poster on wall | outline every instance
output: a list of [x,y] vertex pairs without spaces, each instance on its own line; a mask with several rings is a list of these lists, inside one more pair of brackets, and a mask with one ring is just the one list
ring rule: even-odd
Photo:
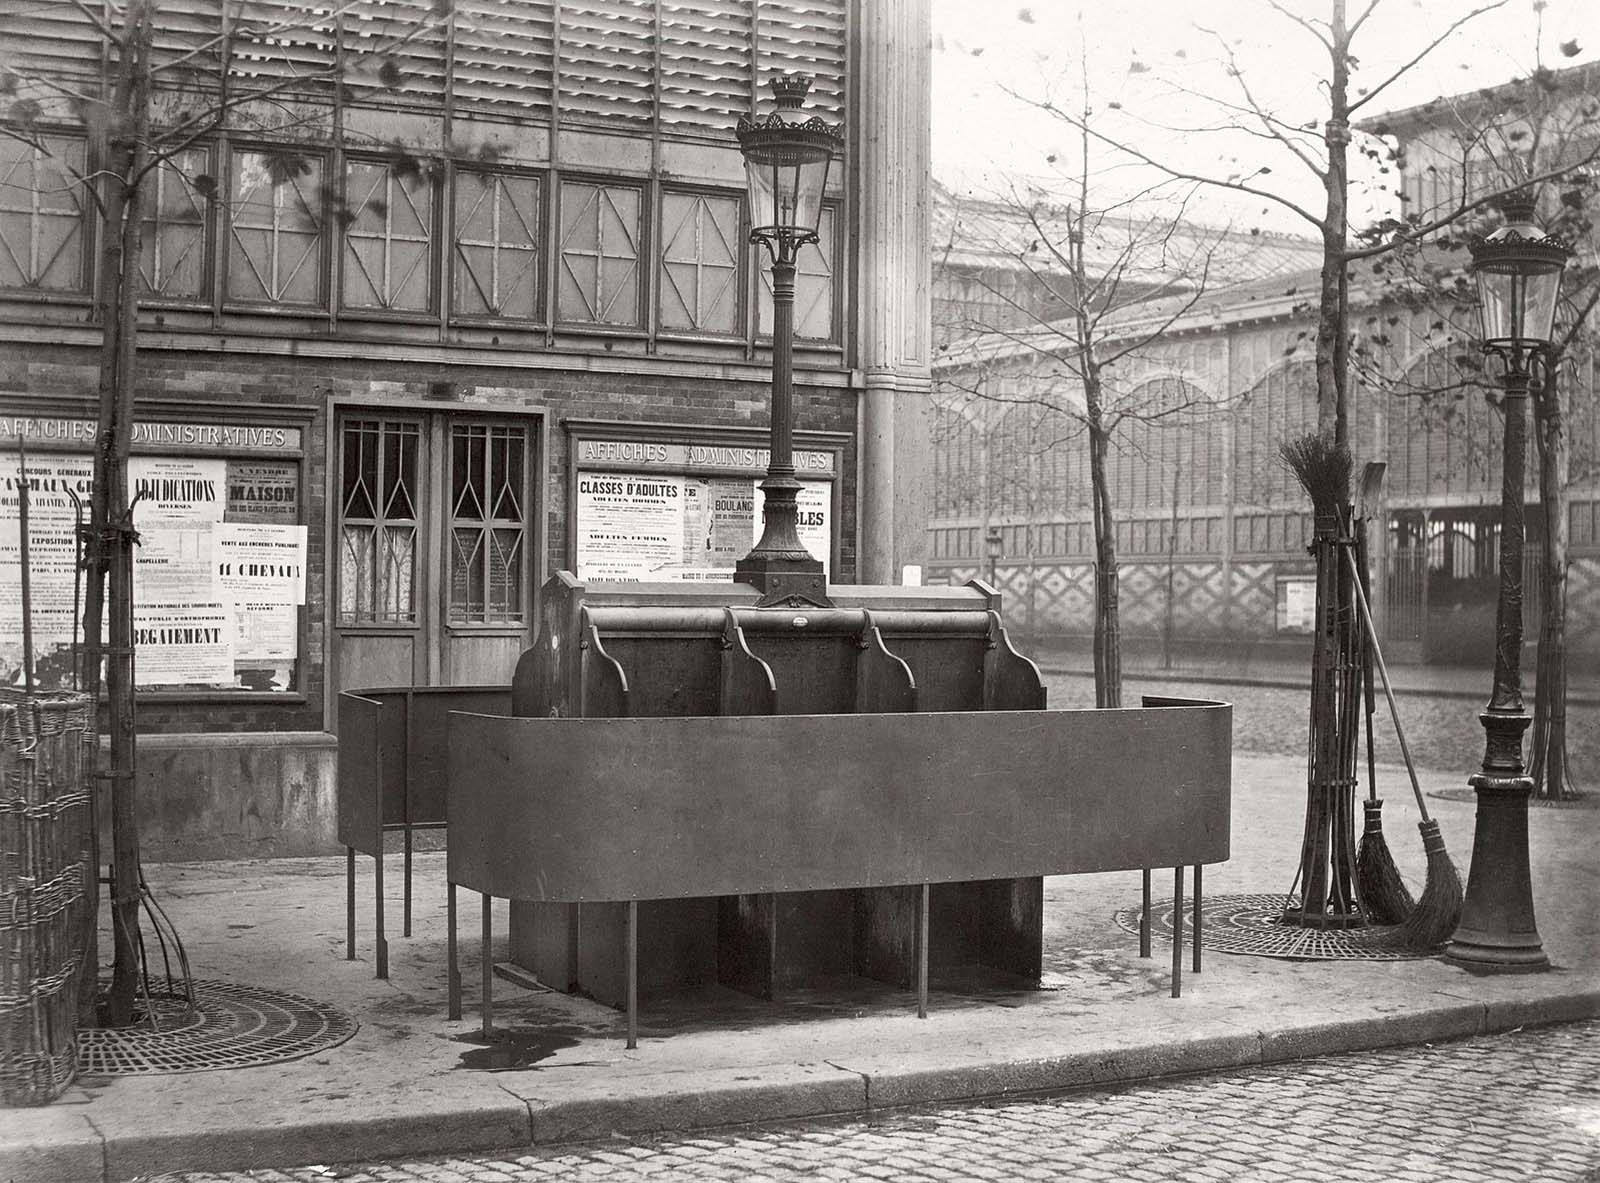
[[[79,512],[72,499],[77,496],[86,521],[92,485],[93,459],[88,455],[29,453],[26,458],[29,521],[28,542],[29,587],[36,684],[42,688],[60,688],[71,684],[72,652],[79,615],[75,598],[78,581],[75,532]],[[0,453],[0,683],[23,685],[24,634],[22,606],[21,459],[16,451]]]
[[1288,576],[1279,575],[1276,580],[1276,628],[1279,633],[1310,634],[1315,630],[1315,616],[1316,578],[1314,574]]
[[217,582],[216,526],[222,522],[226,506],[225,497],[226,460],[203,458],[174,458],[133,456],[129,460],[128,479],[135,526],[141,534],[134,561],[134,603],[151,606],[219,601]]
[[234,621],[231,608],[217,601],[177,604],[134,606],[135,686],[234,684]]
[[[704,477],[650,473],[581,472],[577,481],[576,514],[576,575],[582,580],[619,582],[713,580],[731,578],[736,563],[758,541],[762,531],[758,480],[748,477]],[[809,550],[827,566],[831,552],[831,483],[803,482],[799,495],[798,534]]]
[[298,605],[305,603],[307,543],[307,528],[302,525],[281,525],[250,522],[221,522],[216,527],[216,578],[224,598],[232,602]]
[[225,518],[230,522],[264,522],[288,525],[298,522],[298,464],[292,461],[278,461],[230,459],[227,463],[226,483],[227,495]]

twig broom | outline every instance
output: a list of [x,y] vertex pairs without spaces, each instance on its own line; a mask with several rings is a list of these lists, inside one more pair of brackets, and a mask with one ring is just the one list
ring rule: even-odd
[[[1400,924],[1411,915],[1416,904],[1394,862],[1382,828],[1382,799],[1377,796],[1373,728],[1375,709],[1374,648],[1363,629],[1362,665],[1368,796],[1363,803],[1365,824],[1356,854],[1357,891],[1370,921],[1386,925]],[[1356,579],[1364,595],[1369,587],[1371,578],[1366,526],[1376,504],[1386,466],[1383,462],[1368,462],[1364,468],[1355,533]]]
[[1426,877],[1422,895],[1396,933],[1398,942],[1417,949],[1432,949],[1446,942],[1458,924],[1463,904],[1463,888],[1459,874],[1445,849],[1437,822],[1429,817],[1400,720],[1392,688],[1376,635],[1368,603],[1358,579],[1356,583],[1356,597],[1374,660],[1381,677],[1403,758],[1422,819],[1419,823],[1426,859]]

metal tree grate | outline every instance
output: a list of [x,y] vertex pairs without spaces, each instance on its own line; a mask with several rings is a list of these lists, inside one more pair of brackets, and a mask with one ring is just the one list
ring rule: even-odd
[[192,1008],[178,997],[152,997],[144,1023],[137,1027],[83,1030],[78,1033],[79,1076],[163,1074],[252,1067],[296,1059],[336,1046],[351,1037],[359,1026],[352,1018],[322,1003],[285,993],[218,981],[194,981],[195,1004]]
[[[1418,950],[1398,942],[1395,936],[1397,926],[1372,926],[1350,929],[1315,929],[1282,923],[1281,917],[1286,908],[1298,904],[1295,895],[1262,893],[1205,897],[1203,904],[1203,944],[1206,951],[1302,960],[1409,960],[1430,957],[1433,951]],[[1151,925],[1153,937],[1171,940],[1173,931],[1172,904],[1152,906]],[[1116,925],[1137,936],[1141,909],[1136,906],[1115,912]],[[1185,901],[1186,924],[1192,913],[1192,898]]]

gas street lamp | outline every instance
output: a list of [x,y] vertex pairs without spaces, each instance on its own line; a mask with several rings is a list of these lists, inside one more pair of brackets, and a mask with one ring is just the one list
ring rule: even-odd
[[763,604],[800,600],[827,605],[822,562],[810,554],[797,535],[797,496],[800,488],[792,458],[793,403],[792,370],[795,259],[803,245],[817,242],[823,197],[831,162],[843,143],[839,127],[799,110],[812,81],[804,75],[787,75],[772,81],[777,108],[764,117],[739,119],[736,132],[746,167],[751,221],[750,241],[764,245],[771,259],[773,320],[772,333],[773,368],[770,425],[770,455],[763,490],[763,533],[757,544],[735,567],[735,579],[761,591]]
[[1526,815],[1533,786],[1522,758],[1522,736],[1531,721],[1521,694],[1524,504],[1527,401],[1533,355],[1550,344],[1558,293],[1569,248],[1534,224],[1536,194],[1525,190],[1502,199],[1505,225],[1470,244],[1473,271],[1478,281],[1481,346],[1504,364],[1504,441],[1496,643],[1492,696],[1480,717],[1487,735],[1481,771],[1469,780],[1478,797],[1473,850],[1460,922],[1446,950],[1446,958],[1469,968],[1492,970],[1538,969],[1548,965],[1534,917]]

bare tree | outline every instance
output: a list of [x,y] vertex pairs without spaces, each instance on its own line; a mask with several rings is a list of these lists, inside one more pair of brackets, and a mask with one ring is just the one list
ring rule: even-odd
[[[81,685],[93,697],[105,690],[109,708],[112,880],[113,977],[104,1017],[108,1026],[126,1025],[135,1019],[142,889],[136,792],[132,604],[134,532],[127,471],[132,433],[143,278],[140,265],[148,196],[160,171],[181,166],[186,150],[230,126],[244,125],[282,135],[367,92],[404,86],[406,52],[449,11],[448,0],[407,6],[378,26],[355,0],[319,7],[263,9],[244,0],[217,0],[199,8],[216,19],[212,31],[174,39],[159,0],[54,1],[87,24],[111,68],[104,77],[87,79],[32,65],[20,52],[0,66],[0,96],[9,101],[0,119],[0,133],[49,156],[55,152],[49,128],[65,123],[80,125],[87,133],[92,171],[56,161],[94,213],[100,246],[95,289],[95,320],[101,330],[93,488],[86,548]],[[341,46],[326,67],[311,66],[297,50],[310,37],[336,37],[347,15],[368,20],[360,46]],[[45,7],[36,2],[7,13],[7,41],[26,47],[26,21]],[[276,177],[287,178],[299,172],[298,154],[287,144],[268,153]],[[82,997],[91,998],[98,964],[90,915]],[[216,198],[216,178],[198,174],[189,181],[208,201]],[[410,167],[423,164],[404,153]]]
[[[1110,376],[1149,358],[1167,331],[1192,310],[1206,293],[1221,234],[1184,224],[1182,202],[1154,213],[1144,211],[1154,193],[1103,202],[1094,182],[1091,136],[1082,134],[1078,164],[1066,177],[1073,200],[1065,205],[1043,199],[1016,186],[998,204],[1023,234],[1007,252],[1011,266],[1006,280],[978,278],[993,299],[973,313],[966,327],[974,335],[948,352],[939,377],[943,397],[979,400],[1032,413],[1031,443],[1013,451],[1010,462],[1046,453],[1081,432],[1087,446],[1090,503],[1095,555],[1094,664],[1097,706],[1113,707],[1121,704],[1121,655],[1115,506],[1108,474],[1108,456],[1120,442],[1119,429],[1132,422],[1166,427],[1193,421],[1215,406],[1190,383],[1119,383]],[[1030,473],[1023,480],[1035,495],[1045,484]],[[1044,506],[1031,506],[1030,523]],[[1085,95],[1083,120],[1091,115]]]

